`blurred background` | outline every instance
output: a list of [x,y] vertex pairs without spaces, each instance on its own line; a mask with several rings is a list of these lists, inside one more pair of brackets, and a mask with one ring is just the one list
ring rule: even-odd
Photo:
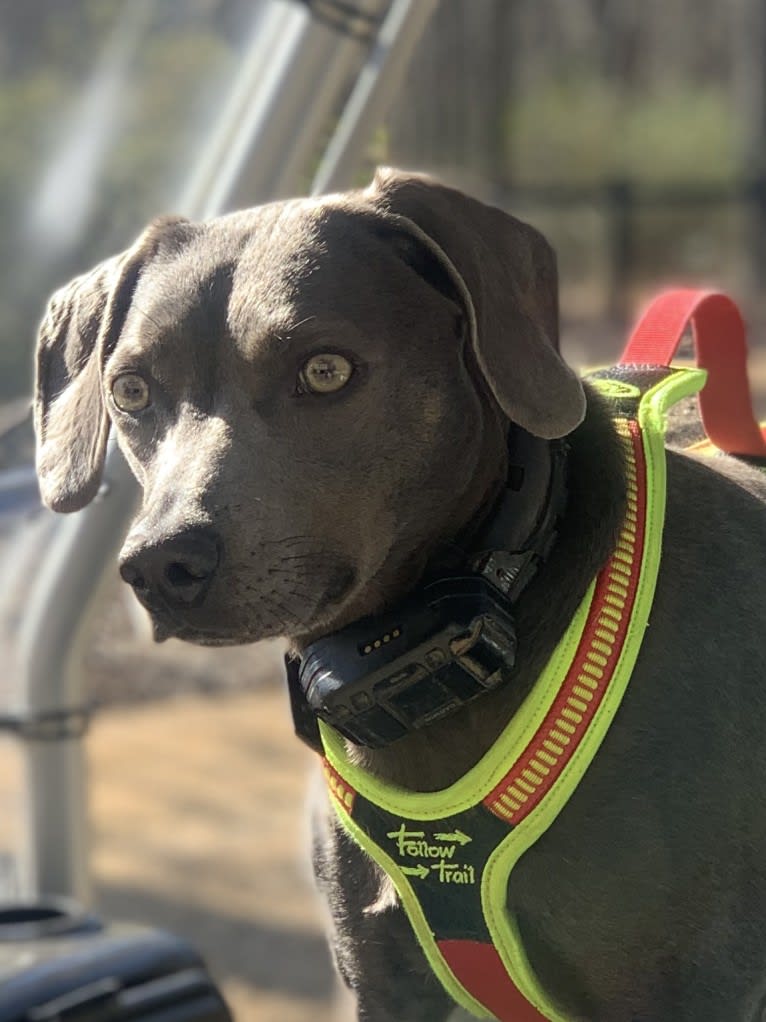
[[[32,472],[33,442],[29,412],[35,332],[50,291],[130,243],[148,219],[166,211],[202,216],[328,185],[366,183],[379,162],[427,170],[534,223],[547,234],[560,256],[563,351],[579,367],[616,359],[630,321],[652,292],[673,282],[726,288],[739,300],[750,325],[751,371],[761,416],[766,415],[766,300],[766,3],[762,0],[440,0],[315,0],[0,0],[0,566],[0,641],[5,670],[0,688],[0,899],[71,892],[109,916],[171,928],[200,947],[239,1019],[281,1022],[340,1019],[318,908],[308,879],[302,811],[312,757],[292,736],[277,644],[221,651],[151,643],[143,613],[118,586],[113,557],[135,494],[115,466],[111,489],[86,525],[58,520],[40,508]],[[33,751],[46,743],[21,724],[83,705],[96,705],[86,742],[76,731],[52,738],[64,747],[59,769]]]

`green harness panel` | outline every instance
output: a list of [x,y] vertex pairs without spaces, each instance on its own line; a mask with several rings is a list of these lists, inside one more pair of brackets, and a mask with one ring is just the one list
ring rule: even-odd
[[473,1015],[508,1022],[569,1022],[538,983],[530,967],[515,922],[505,903],[510,873],[520,858],[550,826],[579,783],[605,735],[625,692],[647,626],[659,565],[665,504],[665,413],[675,402],[700,390],[707,379],[704,370],[616,367],[588,378],[612,404],[614,424],[625,450],[628,485],[628,510],[613,557],[590,586],[576,614],[529,695],[492,747],[473,768],[446,790],[420,794],[383,783],[349,762],[342,736],[320,721],[327,781],[339,819],[351,836],[390,876],[431,967],[451,997]]

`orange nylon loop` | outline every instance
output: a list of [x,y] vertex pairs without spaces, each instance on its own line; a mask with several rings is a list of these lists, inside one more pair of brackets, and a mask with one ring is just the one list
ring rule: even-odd
[[637,325],[623,352],[620,363],[670,365],[686,328],[691,322],[697,365],[708,371],[708,381],[699,396],[701,418],[707,435],[716,447],[728,453],[766,458],[766,430],[762,430],[754,416],[747,372],[747,350],[744,324],[736,304],[725,294],[691,289],[677,289],[662,294],[654,300]]

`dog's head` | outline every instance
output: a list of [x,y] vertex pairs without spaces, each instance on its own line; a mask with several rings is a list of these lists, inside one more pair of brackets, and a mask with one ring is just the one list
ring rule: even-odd
[[39,335],[36,405],[39,477],[44,501],[55,510],[74,511],[89,503],[98,487],[111,428],[143,489],[143,503],[121,553],[121,572],[153,615],[158,632],[204,643],[244,642],[284,634],[299,642],[374,610],[415,583],[436,545],[453,537],[492,493],[502,472],[508,419],[543,439],[566,435],[585,413],[581,384],[557,354],[557,299],[554,255],[540,234],[510,216],[424,178],[385,170],[363,192],[267,205],[200,224],[167,217],[152,224],[130,249],[77,279],[53,296]]

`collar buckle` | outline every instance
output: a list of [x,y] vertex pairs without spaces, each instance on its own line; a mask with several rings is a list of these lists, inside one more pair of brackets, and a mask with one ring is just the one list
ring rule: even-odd
[[515,553],[502,550],[493,550],[479,559],[475,570],[506,597],[513,604],[536,572],[535,553],[531,550]]

